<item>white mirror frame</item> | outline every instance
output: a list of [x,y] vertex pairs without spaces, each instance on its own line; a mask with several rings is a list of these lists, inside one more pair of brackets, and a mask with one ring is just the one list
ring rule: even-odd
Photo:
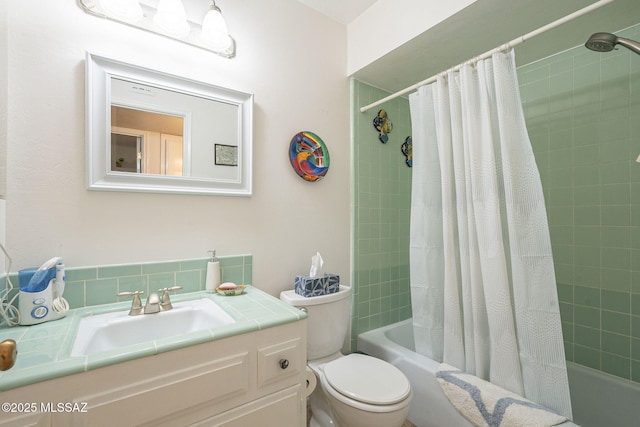
[[[252,192],[253,101],[253,95],[196,81],[122,62],[87,52],[86,59],[86,168],[87,188],[91,190],[148,192],[242,196],[250,196]],[[237,128],[238,140],[238,179],[233,180],[189,177],[185,176],[181,177],[115,172],[111,172],[110,161],[111,117],[111,78],[116,78],[208,99],[237,106],[238,112]]]

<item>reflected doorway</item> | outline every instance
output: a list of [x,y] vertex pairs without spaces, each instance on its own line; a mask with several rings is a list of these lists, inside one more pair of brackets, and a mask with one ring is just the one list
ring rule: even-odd
[[183,176],[184,151],[185,152],[183,133],[184,118],[112,105],[111,110],[111,171],[159,175]]

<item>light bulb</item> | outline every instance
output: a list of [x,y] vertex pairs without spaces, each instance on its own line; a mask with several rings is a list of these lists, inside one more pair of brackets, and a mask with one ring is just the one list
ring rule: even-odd
[[208,11],[203,20],[201,36],[203,42],[217,51],[223,51],[227,49],[231,46],[232,42],[228,32],[226,23],[219,9],[214,5],[212,5],[211,9]]
[[121,20],[129,22],[136,22],[143,18],[143,11],[138,0],[100,0],[100,6],[108,16]]
[[190,27],[187,21],[184,6],[181,0],[159,0],[157,11],[153,20],[155,25],[163,32],[169,35],[177,37],[183,37],[189,34],[190,30]]

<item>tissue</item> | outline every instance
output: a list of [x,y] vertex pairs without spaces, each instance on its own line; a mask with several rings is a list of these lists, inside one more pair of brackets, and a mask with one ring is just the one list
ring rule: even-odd
[[324,262],[319,252],[317,252],[312,258],[311,269],[310,267],[309,275],[299,275],[295,277],[294,285],[296,293],[305,297],[319,296],[332,293],[337,292],[339,288],[339,284],[340,280],[338,275],[329,273],[324,274],[322,268]]
[[309,397],[310,395],[315,389],[317,385],[317,379],[313,371],[308,367],[306,367],[305,380],[306,378],[306,388],[305,393],[306,397]]
[[312,257],[312,261],[310,269],[309,277],[313,278],[318,277],[323,275],[322,268],[324,262],[319,252],[318,252]]

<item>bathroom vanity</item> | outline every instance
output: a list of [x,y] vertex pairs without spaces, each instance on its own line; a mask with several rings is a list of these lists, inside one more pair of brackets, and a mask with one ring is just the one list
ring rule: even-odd
[[[131,346],[128,352],[116,351],[100,354],[78,357],[62,356],[55,364],[45,363],[52,369],[73,370],[72,366],[78,361],[84,371],[41,381],[29,377],[47,366],[31,369],[27,367],[0,376],[0,388],[5,389],[8,379],[15,384],[30,383],[0,392],[3,409],[0,419],[0,426],[98,426],[102,425],[171,426],[181,425],[234,426],[269,425],[300,427],[306,425],[305,369],[306,365],[306,315],[249,286],[247,294],[236,297],[209,296],[236,319],[235,323],[210,330],[211,339],[196,344],[188,341],[191,334],[152,344],[157,354],[145,356],[148,350],[142,351],[142,345]],[[69,354],[70,341],[66,339],[63,354]],[[72,325],[79,319],[70,319]]]

